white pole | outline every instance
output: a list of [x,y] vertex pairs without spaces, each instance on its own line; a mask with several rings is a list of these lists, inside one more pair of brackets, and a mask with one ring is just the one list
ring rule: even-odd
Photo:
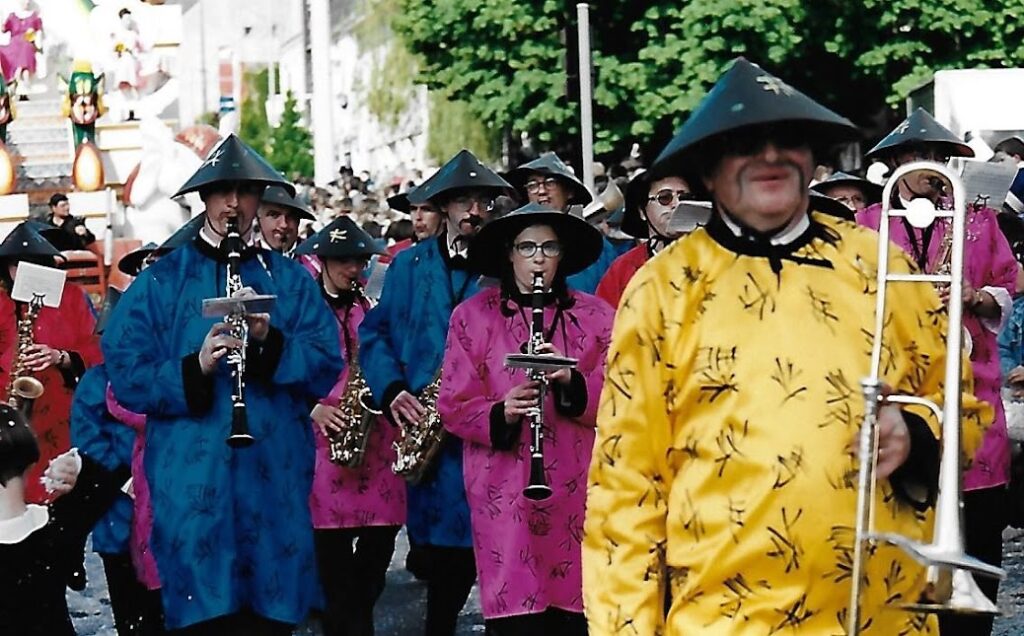
[[332,114],[331,72],[329,54],[331,20],[328,0],[310,0],[309,29],[310,33],[312,76],[312,98],[311,109],[314,146],[314,180],[317,185],[325,185],[333,179],[336,169],[333,149],[334,141]]
[[591,53],[589,15],[589,3],[577,3],[578,33],[578,41],[581,123],[583,175],[583,182],[590,191],[594,194],[593,153],[593,124],[592,101],[591,68]]

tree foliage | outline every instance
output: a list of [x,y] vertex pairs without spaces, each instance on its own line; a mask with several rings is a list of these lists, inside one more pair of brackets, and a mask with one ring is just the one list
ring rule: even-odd
[[[635,141],[656,153],[734,57],[744,55],[867,128],[870,134],[881,134],[898,118],[901,99],[938,69],[1015,66],[1024,54],[1024,3],[997,0],[695,0],[608,0],[592,4],[591,22],[594,68],[595,151],[620,158]],[[578,105],[565,98],[564,29],[575,38],[575,2],[550,0],[399,0],[400,10],[393,25],[411,51],[420,57],[420,80],[462,102],[484,122],[512,133],[525,132],[543,145],[554,148],[573,147],[578,136]]]
[[239,136],[243,141],[265,157],[269,155],[271,128],[267,119],[265,106],[268,93],[268,72],[266,68],[259,70],[246,70],[243,75],[243,92],[239,125]]
[[290,90],[286,97],[280,123],[271,133],[269,159],[273,166],[291,180],[296,176],[312,177],[314,172],[313,141],[311,131],[301,124],[301,115],[297,108],[297,100]]

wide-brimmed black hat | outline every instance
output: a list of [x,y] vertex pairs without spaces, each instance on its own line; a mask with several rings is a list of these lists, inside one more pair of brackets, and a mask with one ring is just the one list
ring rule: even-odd
[[261,203],[284,207],[296,213],[300,219],[315,221],[316,217],[308,207],[287,191],[282,186],[274,185],[266,188],[263,193],[261,199]]
[[845,186],[854,187],[860,190],[863,194],[868,205],[880,202],[883,189],[881,185],[877,184],[858,176],[839,171],[832,174],[827,179],[812,186],[811,190],[819,193],[828,196],[827,191],[831,188],[837,186]]
[[504,179],[481,163],[470,151],[463,149],[420,186],[408,193],[409,203],[418,204],[433,200],[443,193],[461,189],[482,189],[494,191],[495,196],[502,194],[515,195],[514,188]]
[[34,228],[31,221],[25,221],[16,226],[0,245],[0,259],[17,260],[38,260],[42,262],[48,262],[55,258],[65,259],[60,252],[38,231]]
[[810,189],[810,210],[851,221],[855,220],[855,211],[850,208],[842,202]]
[[927,111],[918,107],[913,113],[864,155],[871,159],[883,159],[897,153],[901,147],[914,146],[925,144],[941,146],[947,156],[974,157],[974,150],[951,131],[940,123]]
[[528,227],[536,225],[548,225],[554,230],[562,245],[563,250],[559,270],[566,276],[582,271],[598,259],[603,249],[603,242],[601,232],[581,218],[534,203],[530,203],[484,225],[477,235],[470,242],[468,254],[472,269],[486,276],[500,277],[508,262],[510,245],[518,234]]
[[325,227],[302,243],[296,250],[297,254],[315,255],[322,259],[368,258],[376,254],[384,253],[377,245],[373,238],[348,216],[340,216]]
[[142,271],[145,261],[156,251],[158,247],[156,243],[151,242],[125,255],[118,261],[118,269],[125,274],[129,276],[136,277]]
[[578,179],[564,162],[553,152],[543,154],[537,158],[510,171],[504,175],[507,181],[514,186],[519,193],[522,201],[528,201],[526,189],[526,183],[532,173],[560,178],[570,190],[569,204],[576,204],[585,205],[593,201],[593,196],[582,182]]
[[106,327],[117,304],[123,296],[123,292],[119,289],[113,286],[108,286],[99,317],[94,328],[95,334],[102,334]]
[[410,204],[408,196],[408,191],[391,196],[386,199],[387,204],[390,209],[403,213],[408,214],[410,213]]
[[750,127],[772,124],[794,124],[804,131],[809,145],[824,146],[852,140],[858,137],[857,128],[852,122],[832,111],[756,65],[741,57],[736,59],[675,134],[673,138],[656,159],[652,167],[671,161],[681,162],[688,170],[698,166],[702,159],[715,161],[718,157],[701,157],[700,145],[724,133]]
[[646,205],[651,183],[660,179],[672,176],[676,176],[684,180],[693,192],[703,192],[695,189],[696,178],[682,174],[677,170],[670,169],[676,164],[669,163],[660,165],[655,168],[637,173],[630,181],[624,194],[624,212],[620,229],[625,233],[636,238],[648,238],[650,229],[646,220],[641,216],[641,211]]
[[176,197],[190,192],[197,191],[210,184],[226,181],[246,181],[280,186],[294,197],[295,191],[294,185],[289,182],[258,153],[232,133],[227,136],[221,143],[212,149],[210,154],[197,170],[172,197]]

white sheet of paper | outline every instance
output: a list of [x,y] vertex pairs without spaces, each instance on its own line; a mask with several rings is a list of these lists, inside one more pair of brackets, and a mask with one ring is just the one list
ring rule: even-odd
[[999,210],[1004,201],[1017,172],[1017,164],[1010,162],[987,162],[965,159],[951,160],[952,167],[958,172],[964,185],[967,204],[982,205]]
[[21,260],[17,266],[11,298],[16,301],[31,302],[35,295],[43,295],[43,306],[55,308],[59,307],[67,275],[67,271],[39,265]]

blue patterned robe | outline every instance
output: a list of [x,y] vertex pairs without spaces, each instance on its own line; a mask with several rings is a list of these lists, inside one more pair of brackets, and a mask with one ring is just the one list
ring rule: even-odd
[[242,284],[279,298],[271,314],[271,331],[261,356],[249,358],[245,393],[249,428],[256,441],[248,448],[232,449],[224,442],[230,429],[232,380],[224,358],[213,377],[198,376],[198,363],[188,364],[216,320],[201,317],[201,300],[225,294],[225,265],[209,256],[210,248],[197,242],[179,248],[143,272],[123,296],[101,340],[114,392],[125,407],[147,415],[145,468],[152,493],[154,520],[152,546],[163,584],[162,593],[167,627],[179,628],[245,609],[286,624],[300,622],[318,599],[319,590],[308,501],[314,467],[314,446],[308,414],[317,397],[328,393],[342,368],[336,325],[313,280],[298,264],[268,250],[240,263]]
[[602,237],[602,251],[598,259],[584,270],[570,276],[566,280],[569,288],[589,294],[594,294],[601,280],[620,253],[619,249],[606,237]]
[[[105,365],[101,364],[91,368],[83,375],[75,391],[72,404],[70,424],[71,444],[79,449],[80,454],[87,456],[101,464],[106,469],[112,471],[121,467],[130,467],[135,437],[134,431],[111,416],[107,409],[106,392],[108,381]],[[92,547],[95,552],[106,554],[124,554],[128,552],[133,503],[127,495],[120,494],[110,509],[97,523],[92,532]]]
[[[375,399],[385,405],[402,387],[416,394],[432,381],[441,368],[450,316],[455,305],[475,294],[479,289],[476,275],[464,270],[450,270],[438,240],[427,240],[399,253],[389,268],[379,304],[368,312],[359,329],[360,349],[359,362]],[[435,460],[435,465],[422,483],[409,486],[407,527],[411,541],[420,544],[451,547],[472,547],[470,517],[463,480],[461,440],[450,435]]]

